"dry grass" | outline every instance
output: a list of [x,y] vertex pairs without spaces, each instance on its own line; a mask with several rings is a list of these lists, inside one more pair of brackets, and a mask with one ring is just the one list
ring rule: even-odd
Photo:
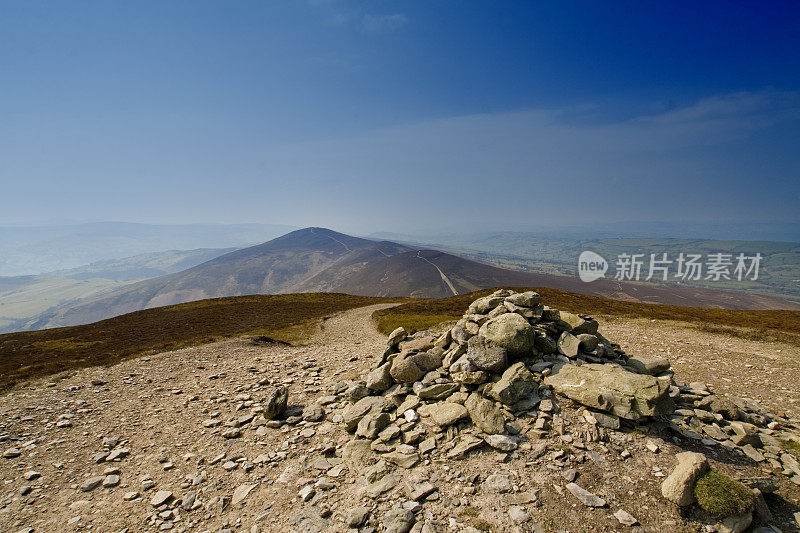
[[[705,328],[724,328],[715,331],[738,335],[760,336],[760,340],[788,340],[800,338],[800,311],[731,310],[673,306],[622,301],[541,287],[511,288],[517,291],[535,290],[541,294],[546,305],[569,312],[596,315],[681,321],[698,324]],[[410,330],[421,330],[445,321],[459,319],[470,302],[477,298],[492,293],[495,289],[488,289],[462,295],[433,300],[417,300],[389,309],[379,311],[374,314],[381,332],[387,333],[401,325]]]
[[214,341],[233,336],[249,334],[262,335],[290,342],[299,342],[312,332],[318,320],[328,315],[349,309],[378,303],[409,300],[363,297],[332,293],[263,295],[211,299],[135,312],[88,325],[0,335],[0,391],[22,380],[55,373],[78,367],[113,364],[123,358],[146,353],[155,353]]

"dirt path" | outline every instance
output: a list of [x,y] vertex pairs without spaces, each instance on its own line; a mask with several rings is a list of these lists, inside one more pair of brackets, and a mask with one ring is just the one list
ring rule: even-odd
[[430,264],[435,268],[436,268],[440,275],[443,281],[448,287],[451,291],[454,296],[456,296],[459,294],[458,292],[450,280],[443,272],[439,267],[429,260],[425,258],[420,255],[420,251],[418,251],[417,257],[425,261]]
[[[307,405],[344,380],[356,378],[384,351],[384,338],[376,329],[371,318],[373,311],[396,304],[382,304],[347,311],[325,320],[314,336],[297,346],[255,346],[246,337],[124,361],[110,368],[90,368],[37,380],[0,397],[0,452],[15,447],[23,452],[15,459],[0,458],[0,479],[4,480],[5,495],[0,501],[0,531],[17,531],[30,526],[37,532],[76,531],[155,531],[168,526],[171,531],[210,530],[236,526],[241,519],[266,531],[285,526],[297,510],[295,489],[275,480],[284,470],[301,471],[300,460],[315,446],[335,446],[338,426],[329,421],[318,424],[299,423],[292,428],[248,431],[240,438],[226,439],[221,436],[237,418],[249,412],[248,406],[281,383],[291,388],[290,405]],[[176,500],[191,492],[202,505],[198,510],[169,509],[175,516],[154,520],[150,500],[158,489],[172,492]],[[255,485],[247,500],[256,502],[245,511],[221,505],[241,485]],[[91,476],[99,476],[118,468],[119,485],[82,492],[81,487]],[[97,462],[98,454],[109,453],[103,439],[114,439],[129,454],[114,462]],[[207,480],[194,487],[186,478],[203,474]],[[36,471],[39,476],[27,481],[24,473]],[[220,425],[204,426],[209,419]],[[214,462],[223,453],[226,459]]]

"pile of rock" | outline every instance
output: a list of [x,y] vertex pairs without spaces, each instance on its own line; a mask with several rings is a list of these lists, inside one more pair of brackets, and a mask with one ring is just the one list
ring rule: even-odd
[[372,450],[384,454],[385,460],[406,467],[414,466],[421,456],[435,448],[447,447],[447,457],[456,458],[485,445],[507,453],[517,448],[519,441],[514,427],[507,424],[520,413],[536,417],[535,429],[543,435],[548,430],[555,408],[553,391],[591,408],[586,417],[595,423],[594,440],[602,437],[602,428],[620,428],[620,420],[638,421],[673,412],[668,361],[658,358],[632,358],[598,332],[598,322],[591,317],[559,311],[543,305],[538,293],[501,290],[472,302],[463,318],[454,327],[437,338],[422,336],[411,338],[402,327],[391,334],[381,364],[348,392],[353,403],[344,413],[344,426],[359,439],[368,439]]
[[[782,472],[800,485],[800,470],[794,456],[782,451],[780,439],[798,440],[792,421],[764,413],[751,402],[714,395],[704,383],[677,383],[667,358],[628,355],[598,332],[598,322],[590,316],[572,314],[544,306],[538,293],[501,290],[473,302],[461,320],[448,331],[437,337],[422,335],[411,336],[401,327],[391,334],[380,364],[347,391],[351,404],[341,416],[346,430],[356,435],[348,448],[376,452],[381,459],[379,465],[390,463],[409,469],[431,454],[450,459],[462,458],[474,450],[492,448],[503,454],[513,454],[518,447],[536,451],[529,437],[545,437],[552,429],[565,439],[580,438],[582,443],[608,440],[607,430],[618,430],[624,425],[652,423],[707,446],[728,446],[763,464],[768,473]],[[564,423],[564,417],[554,415],[560,410],[558,399],[576,407],[577,418],[585,421],[585,430],[565,430],[554,425]],[[575,485],[575,491],[567,487],[577,499],[598,498]],[[521,434],[517,421],[534,420],[532,430]],[[691,498],[669,498],[681,505],[694,503]]]

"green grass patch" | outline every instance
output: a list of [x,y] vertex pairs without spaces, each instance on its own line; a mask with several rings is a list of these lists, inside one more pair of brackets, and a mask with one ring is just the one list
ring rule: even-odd
[[373,298],[334,293],[305,293],[281,295],[258,295],[211,299],[138,311],[87,325],[12,333],[0,335],[0,390],[4,390],[18,382],[75,368],[113,364],[127,357],[178,349],[247,334],[263,335],[287,342],[297,342],[310,337],[319,319],[345,310],[380,303],[409,301],[407,298]]
[[701,508],[707,512],[718,517],[735,516],[741,515],[751,510],[756,498],[752,490],[742,484],[715,470],[710,470],[699,479],[695,486],[695,495]]
[[789,440],[779,439],[779,441],[786,452],[794,456],[800,461],[800,442],[795,441],[793,440]]

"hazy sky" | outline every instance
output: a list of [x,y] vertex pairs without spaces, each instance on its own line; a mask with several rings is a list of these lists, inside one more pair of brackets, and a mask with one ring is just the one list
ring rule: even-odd
[[346,231],[407,231],[425,228],[511,229],[547,224],[635,220],[800,221],[800,2],[718,1],[513,2],[175,1],[0,1],[0,224],[111,220],[146,222],[260,222],[327,226]]

